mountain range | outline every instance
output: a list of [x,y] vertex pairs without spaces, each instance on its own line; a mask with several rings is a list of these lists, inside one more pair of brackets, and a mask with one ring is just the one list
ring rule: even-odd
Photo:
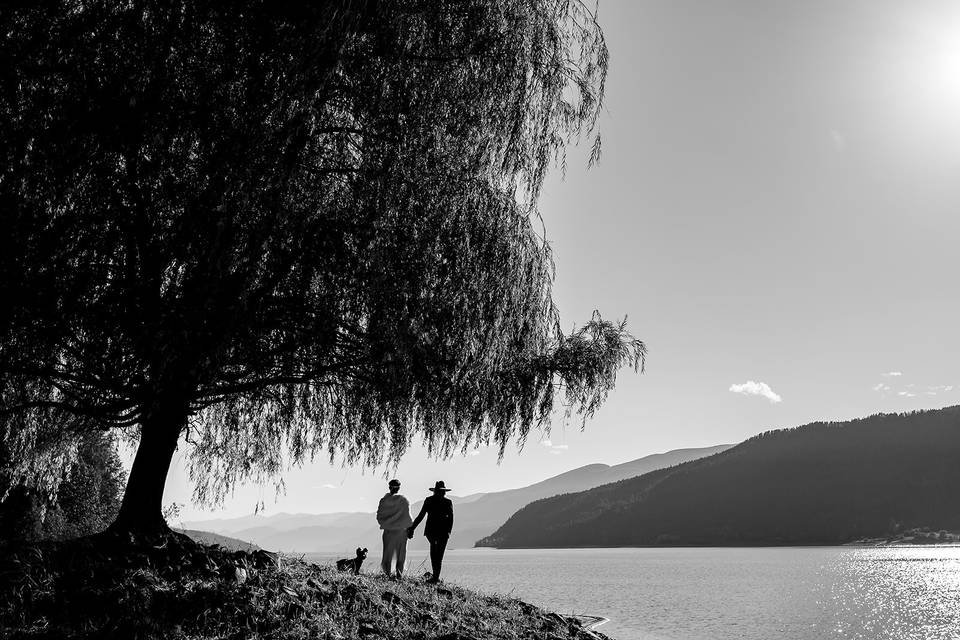
[[246,541],[233,538],[211,532],[194,530],[180,529],[173,530],[186,535],[196,541],[206,545],[219,545],[227,549],[234,551],[243,551],[252,552],[258,550],[257,546]]
[[890,536],[911,528],[960,530],[960,503],[957,498],[960,481],[960,406],[938,410],[898,414],[882,414],[845,422],[818,422],[795,428],[767,432],[714,455],[580,492],[543,499],[524,506],[494,533],[478,542],[478,547],[531,548],[643,546],[792,545],[840,544],[860,539]]
[[[472,494],[465,496],[449,496],[455,505],[455,524],[449,548],[472,547],[478,540],[494,531],[516,511],[530,502],[551,496],[583,490],[647,473],[656,469],[675,465],[723,451],[733,445],[720,445],[706,448],[680,449],[648,456],[618,465],[592,464],[575,469],[526,487],[497,492]],[[356,512],[352,513],[251,515],[237,518],[184,522],[184,528],[207,531],[251,542],[265,549],[288,552],[349,552],[358,546],[374,548],[380,536],[374,513]],[[411,514],[415,516],[423,504],[419,501],[411,505]]]

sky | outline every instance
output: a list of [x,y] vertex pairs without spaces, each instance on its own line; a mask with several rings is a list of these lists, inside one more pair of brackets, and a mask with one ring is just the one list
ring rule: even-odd
[[215,512],[192,505],[181,450],[171,470],[164,502],[180,504],[183,520],[246,515],[262,500],[264,513],[374,511],[389,476],[402,480],[402,492],[417,500],[440,478],[459,496],[523,486],[588,463],[614,464],[673,449],[738,442],[766,430],[869,415],[960,404],[960,257],[960,2],[927,0],[710,0],[600,0],[599,17],[611,54],[604,113],[599,121],[604,150],[600,165],[586,170],[587,143],[569,153],[566,175],[553,172],[540,204],[557,265],[555,296],[565,328],[584,323],[596,308],[608,319],[628,317],[630,330],[650,348],[645,374],[622,371],[614,394],[586,427],[558,416],[549,435],[533,433],[522,451],[512,446],[498,465],[496,451],[481,449],[445,462],[428,459],[422,448],[412,448],[397,469],[352,469],[321,461],[285,473],[286,493],[276,497],[272,487],[241,487]]

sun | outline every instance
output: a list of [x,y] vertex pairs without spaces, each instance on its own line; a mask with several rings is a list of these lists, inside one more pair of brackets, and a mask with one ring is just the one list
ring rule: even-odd
[[960,10],[937,15],[925,14],[918,18],[910,31],[911,45],[904,53],[913,58],[904,67],[912,77],[905,79],[910,90],[915,93],[912,97],[927,116],[936,119],[932,124],[960,126]]
[[928,78],[930,94],[929,98],[946,106],[954,107],[960,104],[960,26],[956,31],[951,33],[949,37],[941,37],[931,43]]
[[885,139],[892,144],[891,149],[904,160],[916,164],[918,170],[948,163],[953,171],[960,163],[960,2],[956,6],[938,5],[935,11],[912,4],[890,18],[886,38],[871,52],[870,77],[862,79],[864,86],[872,86],[871,96],[875,101],[864,110],[865,117],[875,116],[877,123],[885,127]]

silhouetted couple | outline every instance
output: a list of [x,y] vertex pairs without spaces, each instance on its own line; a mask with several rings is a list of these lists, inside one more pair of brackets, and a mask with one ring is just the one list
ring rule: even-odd
[[377,519],[383,532],[383,550],[382,569],[385,574],[392,575],[395,562],[395,576],[402,577],[405,561],[407,540],[413,537],[416,528],[426,515],[427,520],[423,533],[430,543],[430,556],[432,568],[431,578],[427,582],[434,583],[439,581],[443,557],[453,524],[453,504],[445,495],[448,490],[443,481],[438,481],[431,490],[433,494],[425,499],[422,509],[415,520],[411,521],[408,500],[399,493],[400,482],[395,479],[388,483],[389,492],[380,501],[377,514]]

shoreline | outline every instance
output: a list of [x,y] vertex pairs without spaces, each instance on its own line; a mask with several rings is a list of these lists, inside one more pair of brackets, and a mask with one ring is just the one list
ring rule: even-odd
[[581,614],[567,615],[566,617],[578,620],[586,629],[593,630],[611,621],[610,619],[603,616],[587,615]]
[[793,548],[819,548],[861,546],[899,546],[906,547],[939,546],[943,547],[960,546],[960,540],[946,541],[939,541],[900,539],[893,540],[879,539],[862,539],[846,542],[788,544],[768,544],[734,545],[719,544],[711,545],[627,545],[605,546],[540,547],[475,547],[471,550],[508,551],[576,551],[651,549],[770,549]]

